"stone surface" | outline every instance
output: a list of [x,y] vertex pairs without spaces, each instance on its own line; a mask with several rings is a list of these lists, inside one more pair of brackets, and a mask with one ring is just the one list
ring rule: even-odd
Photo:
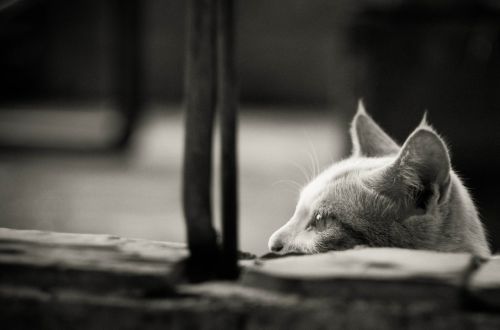
[[147,298],[120,297],[59,290],[48,293],[37,289],[0,287],[0,320],[2,320],[2,329],[197,329],[354,329],[382,329],[387,330],[398,329],[468,329],[498,329],[500,325],[500,318],[498,314],[472,313],[457,309],[449,309],[426,302],[415,301],[404,305],[398,302],[370,301],[359,299],[344,300],[307,297],[291,294],[285,294],[243,287],[237,284],[219,282],[192,286],[185,286],[180,289],[180,295],[173,297]]
[[484,264],[475,272],[471,276],[470,280],[468,284],[468,289],[471,295],[480,301],[492,307],[500,308],[500,255],[496,255],[489,260]]
[[14,285],[42,288],[46,290],[54,288],[66,288],[104,293],[108,292],[144,295],[159,292],[172,294],[182,268],[180,262],[187,254],[184,245],[143,240],[121,238],[116,236],[57,233],[29,230],[0,229],[0,283]]
[[457,293],[464,288],[464,277],[472,271],[472,258],[466,254],[443,254],[430,252],[392,249],[370,249],[339,252],[317,255],[242,262],[245,268],[241,282],[210,282],[202,284],[180,284],[174,266],[187,255],[183,245],[123,238],[105,235],[68,234],[0,229],[0,329],[274,329],[482,329],[500,329],[500,313],[464,310],[463,297]]
[[263,261],[259,260],[246,268],[243,277],[243,283],[265,288],[311,295],[359,296],[366,297],[405,299],[427,298],[445,300],[452,303],[456,303],[466,276],[474,265],[472,256],[464,253],[442,253],[391,248],[369,248],[353,250],[338,251],[309,256],[293,256]]

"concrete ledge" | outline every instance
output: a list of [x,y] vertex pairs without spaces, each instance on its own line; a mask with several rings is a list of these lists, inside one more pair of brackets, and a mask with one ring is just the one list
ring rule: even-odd
[[247,285],[286,292],[296,292],[304,295],[317,296],[360,297],[366,298],[403,300],[428,299],[440,304],[445,303],[455,305],[460,303],[460,295],[468,274],[472,271],[475,265],[474,259],[471,255],[462,253],[442,253],[391,248],[369,248],[364,249],[341,251],[334,251],[317,255],[305,256],[294,256],[257,262],[247,267],[243,275],[242,282]]
[[173,293],[182,271],[179,261],[188,255],[183,245],[143,240],[121,238],[116,236],[57,233],[38,231],[25,231],[6,229],[0,229],[0,284],[18,285],[41,288],[45,290],[53,288],[65,288],[104,293],[147,295],[154,292]]
[[[480,288],[496,289],[498,282],[495,277],[487,286],[477,286],[483,270],[491,276],[497,269],[496,261],[475,273],[474,258],[466,254],[444,254],[422,251],[391,249],[365,249],[269,260],[246,261],[241,282],[212,282],[194,285],[182,284],[182,260],[187,254],[184,245],[129,239],[105,235],[86,235],[0,229],[0,321],[3,329],[299,329],[500,329],[500,313],[491,310],[483,311],[479,305],[469,310],[466,305],[476,302],[462,293],[471,287],[470,295],[483,293]],[[471,273],[473,281],[466,283]]]
[[477,301],[482,303],[486,306],[500,310],[500,256],[495,256],[490,259],[475,272],[472,275],[468,286],[468,290],[472,297],[474,297]]
[[286,295],[225,283],[211,283],[181,289],[182,295],[155,299],[143,299],[90,294],[68,291],[55,291],[48,293],[32,289],[0,287],[0,294],[2,329],[203,329],[384,329],[464,329],[498,329],[500,325],[500,315],[443,308],[430,303],[416,301],[405,305],[397,302],[369,301],[361,299],[338,300],[334,299],[307,298],[297,295]]

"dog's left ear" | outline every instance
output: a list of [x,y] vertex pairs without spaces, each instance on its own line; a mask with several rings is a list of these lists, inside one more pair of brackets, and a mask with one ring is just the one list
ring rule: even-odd
[[408,138],[402,147],[400,152],[396,160],[387,173],[390,178],[393,185],[397,185],[398,180],[393,178],[400,178],[399,183],[408,188],[413,187],[428,197],[437,194],[438,202],[447,199],[448,194],[451,181],[450,175],[451,167],[448,148],[440,136],[428,125],[424,116],[423,121]]
[[352,154],[355,156],[378,157],[390,155],[398,153],[400,149],[396,142],[384,132],[366,112],[362,101],[359,101],[357,112],[352,121],[351,126],[351,137],[353,145],[353,149]]

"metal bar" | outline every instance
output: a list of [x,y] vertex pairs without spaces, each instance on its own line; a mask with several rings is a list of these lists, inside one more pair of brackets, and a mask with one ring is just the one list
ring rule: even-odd
[[186,106],[185,138],[183,168],[183,206],[187,229],[187,237],[190,253],[190,257],[187,262],[187,275],[193,281],[202,281],[216,276],[219,260],[219,251],[216,239],[216,232],[212,225],[211,189],[213,130],[216,94],[216,0],[190,0],[189,5],[186,86]]
[[237,152],[237,80],[234,45],[234,0],[218,0],[218,57],[219,79],[219,93],[221,144],[222,214],[222,251],[221,276],[225,278],[236,278],[238,274],[237,260],[238,256],[238,227]]
[[114,5],[117,22],[116,30],[118,47],[115,50],[115,77],[118,90],[117,97],[117,102],[119,110],[123,117],[123,123],[113,147],[121,150],[129,146],[137,127],[141,111],[142,103],[142,46],[142,13],[143,5],[141,0],[130,0],[126,1],[114,0]]

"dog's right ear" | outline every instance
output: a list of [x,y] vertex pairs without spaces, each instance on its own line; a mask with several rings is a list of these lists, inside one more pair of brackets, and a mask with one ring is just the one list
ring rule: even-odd
[[392,186],[395,186],[394,177],[401,178],[400,182],[406,190],[413,188],[429,198],[436,194],[438,202],[448,199],[451,180],[450,174],[451,168],[449,152],[445,143],[441,137],[428,125],[425,116],[422,122],[408,138],[402,147],[399,155],[393,165],[388,169],[387,174],[392,182]]
[[362,101],[360,100],[358,104],[358,110],[351,123],[351,137],[353,145],[353,150],[352,152],[353,156],[379,157],[396,154],[398,153],[400,149],[396,142],[385,133],[365,111]]

